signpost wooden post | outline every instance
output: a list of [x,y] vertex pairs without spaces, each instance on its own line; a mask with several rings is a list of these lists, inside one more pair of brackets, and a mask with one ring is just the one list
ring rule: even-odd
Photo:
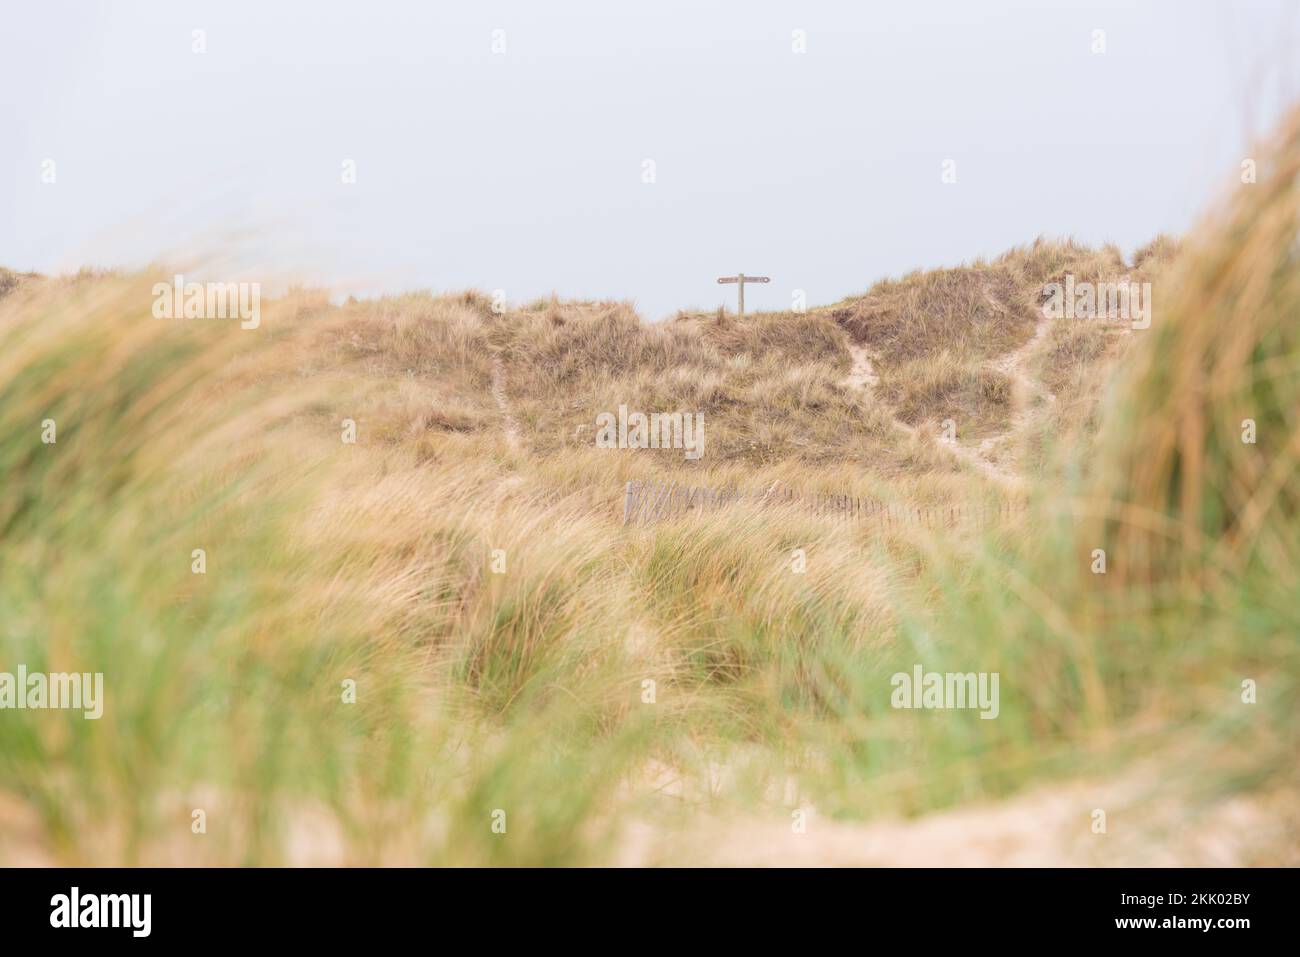
[[747,276],[742,273],[731,277],[721,277],[716,280],[720,284],[727,284],[734,283],[738,284],[739,292],[739,315],[743,317],[744,313],[744,287],[745,283],[766,283],[770,282],[770,277],[765,277]]

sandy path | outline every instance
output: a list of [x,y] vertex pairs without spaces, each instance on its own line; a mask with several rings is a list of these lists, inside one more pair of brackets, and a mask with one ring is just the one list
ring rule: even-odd
[[1022,407],[1028,404],[1030,397],[1040,396],[1050,402],[1055,398],[1044,389],[1042,385],[1027,374],[1025,368],[1029,359],[1050,331],[1051,321],[1045,318],[1040,318],[1030,339],[1016,350],[990,363],[991,368],[1012,378],[1018,397],[1018,405]]
[[[844,387],[865,392],[869,398],[876,398],[875,390],[879,383],[869,351],[864,347],[850,341],[846,344],[852,360],[850,372],[841,382]],[[995,464],[976,452],[957,443],[935,436],[935,443],[942,449],[970,467],[979,471],[992,481],[1005,486],[1016,486],[1020,483],[1017,477],[998,468]],[[917,429],[893,415],[892,423],[897,430],[909,437],[916,437]]]
[[520,446],[520,433],[518,423],[508,405],[505,389],[504,365],[498,356],[494,355],[492,359],[492,383],[491,388],[492,394],[503,419],[505,437],[510,448],[517,450]]
[[998,446],[1024,432],[1031,423],[1035,414],[1034,403],[1036,399],[1048,404],[1055,401],[1055,397],[1025,371],[1027,364],[1049,332],[1051,325],[1050,320],[1041,317],[1036,325],[1034,333],[1027,342],[1014,351],[991,362],[988,366],[1012,379],[1012,396],[1013,412],[1007,429],[981,441],[977,451],[981,457],[991,455]]
[[[1009,488],[1019,488],[1023,483],[1019,476],[1007,471],[996,462],[994,456],[998,448],[1026,430],[1033,420],[1035,413],[1035,402],[1052,403],[1056,398],[1027,372],[1028,364],[1050,331],[1051,321],[1040,316],[1030,339],[1015,350],[988,363],[987,367],[1011,378],[1013,411],[1007,428],[1000,433],[984,438],[975,449],[936,435],[935,441],[938,446],[964,464],[978,471],[993,482]],[[861,390],[874,399],[879,380],[869,350],[850,341],[846,344],[852,360],[850,372],[840,383],[847,388]],[[982,291],[985,299],[996,312],[1008,314],[1007,307],[994,296],[989,286],[985,285]],[[902,433],[914,438],[917,429],[894,416],[893,424]]]
[[864,347],[856,345],[851,342],[847,345],[852,359],[852,364],[850,372],[846,378],[842,380],[842,385],[848,388],[865,390],[872,395],[879,382],[879,377],[875,373],[873,364],[868,350]]
[[[621,865],[974,867],[1003,866],[1246,866],[1254,863],[1295,864],[1296,844],[1287,837],[1295,816],[1279,812],[1277,803],[1289,795],[1261,793],[1208,800],[1183,784],[1171,786],[1156,766],[1134,767],[1107,779],[1049,784],[1005,800],[975,802],[909,819],[891,817],[861,822],[834,820],[803,804],[803,831],[794,830],[792,812],[740,815],[707,813],[686,821],[678,832],[643,821],[626,829],[614,863]],[[1097,810],[1105,812],[1105,833],[1094,832]]]

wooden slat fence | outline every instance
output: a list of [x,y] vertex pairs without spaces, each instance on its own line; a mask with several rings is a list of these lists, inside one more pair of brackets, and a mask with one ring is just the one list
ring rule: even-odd
[[887,503],[858,496],[818,493],[799,493],[791,489],[771,488],[761,491],[743,490],[734,486],[714,488],[656,481],[628,481],[625,487],[623,525],[645,525],[698,512],[717,510],[739,502],[748,502],[760,505],[792,505],[805,509],[812,514],[845,521],[874,523],[884,528],[909,526],[935,528],[974,523],[986,524],[1005,520],[1024,510],[1021,503],[1010,503],[945,506],[913,506]]

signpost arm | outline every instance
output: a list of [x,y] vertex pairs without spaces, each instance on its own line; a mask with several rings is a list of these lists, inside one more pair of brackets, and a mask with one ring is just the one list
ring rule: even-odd
[[738,283],[738,297],[739,315],[744,317],[744,286],[746,282],[753,282],[766,283],[770,281],[770,277],[746,277],[742,272],[733,277],[719,277],[716,281],[720,284]]

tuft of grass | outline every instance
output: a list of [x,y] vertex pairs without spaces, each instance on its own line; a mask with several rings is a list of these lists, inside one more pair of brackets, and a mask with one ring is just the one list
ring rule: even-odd
[[977,436],[1006,427],[1011,404],[1012,386],[1007,376],[995,370],[963,363],[946,350],[936,356],[910,361],[889,370],[882,376],[881,389],[902,420],[914,426],[925,420],[938,422],[948,418],[960,423],[962,431]]

